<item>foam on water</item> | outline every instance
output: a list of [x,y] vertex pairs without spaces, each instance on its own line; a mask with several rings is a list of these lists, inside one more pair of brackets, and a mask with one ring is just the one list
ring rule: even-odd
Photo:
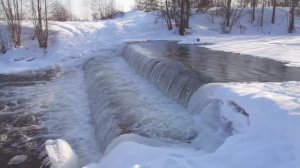
[[[63,139],[69,143],[78,154],[81,166],[89,162],[97,160],[100,156],[100,151],[97,146],[94,128],[92,125],[90,112],[87,100],[83,73],[78,67],[65,72],[61,72],[53,78],[48,78],[48,73],[37,73],[33,72],[32,75],[5,75],[1,76],[2,81],[0,88],[0,106],[5,107],[0,109],[0,119],[1,123],[0,136],[1,134],[0,148],[2,148],[2,139],[5,144],[3,151],[9,152],[13,155],[20,154],[28,154],[31,160],[39,154],[40,150],[43,150],[42,144],[48,139]],[[14,147],[8,149],[4,148],[11,143]]]
[[85,66],[86,79],[90,104],[98,138],[102,152],[117,136],[128,133],[133,133],[148,137],[160,139],[171,139],[173,140],[187,142],[193,139],[197,135],[193,126],[192,118],[188,114],[186,110],[165,96],[149,83],[138,76],[127,64],[121,57],[109,56],[111,57],[103,57],[91,60]]
[[135,69],[137,73],[157,86],[159,89],[167,94],[176,101],[185,107],[187,105],[190,97],[204,82],[199,78],[197,73],[193,71],[189,68],[178,62],[166,59],[163,58],[153,52],[152,53],[152,49],[143,48],[138,45],[132,44],[128,44],[124,49],[122,55],[126,61],[130,64],[131,67]]
[[73,148],[78,155],[81,163],[82,164],[95,160],[101,156],[97,143],[95,136],[95,130],[92,124],[91,114],[89,108],[87,98],[83,72],[79,69],[75,68],[67,72],[65,72],[61,78],[48,84],[47,87],[43,87],[43,92],[45,96],[44,101],[47,103],[41,103],[45,111],[43,116],[44,124],[50,134],[49,138],[52,137],[62,139],[68,142]]

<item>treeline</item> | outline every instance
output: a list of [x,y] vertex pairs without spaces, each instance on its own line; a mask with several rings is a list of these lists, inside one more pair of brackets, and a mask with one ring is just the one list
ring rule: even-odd
[[[33,25],[33,33],[32,40],[37,40],[40,48],[48,48],[49,26],[49,21],[72,21],[79,20],[76,16],[72,14],[71,10],[72,2],[71,0],[61,1],[63,0],[0,0],[0,17],[6,24],[10,33],[9,38],[5,38],[0,32],[0,52],[5,53],[10,47],[12,43],[15,48],[22,46],[22,23],[24,20],[31,21]],[[87,11],[80,11],[85,14],[92,15],[93,20],[105,19],[114,17],[118,12],[116,9],[116,5],[114,0],[90,0],[83,2],[85,6],[90,6]]]
[[91,3],[92,18],[93,20],[110,19],[114,18],[119,12],[117,9],[115,0],[92,0]]
[[33,25],[33,33],[32,40],[37,40],[39,47],[46,49],[48,47],[49,27],[49,20],[66,21],[70,18],[71,14],[61,2],[61,1],[56,0],[0,0],[0,11],[2,18],[0,19],[4,20],[8,28],[10,34],[9,36],[9,40],[5,38],[0,33],[0,50],[3,54],[7,51],[10,46],[11,42],[15,48],[22,46],[22,22],[25,20],[30,20]]
[[[179,33],[182,36],[186,34],[186,29],[189,28],[189,19],[192,13],[193,8],[204,12],[210,10],[208,9],[213,9],[211,13],[212,15],[220,17],[222,19],[221,24],[223,33],[229,33],[234,25],[238,22],[242,14],[242,11],[246,9],[250,10],[251,18],[252,23],[257,23],[261,26],[263,26],[265,20],[264,16],[265,8],[268,7],[272,7],[272,17],[270,21],[274,25],[276,21],[276,12],[278,7],[284,7],[289,8],[288,19],[289,24],[287,29],[289,33],[295,32],[295,18],[296,12],[300,14],[299,0],[136,0],[136,5],[137,9],[147,12],[155,11],[159,11],[163,19],[164,19],[169,30],[172,30],[174,26],[178,27]],[[257,16],[255,15],[257,12],[261,13]]]

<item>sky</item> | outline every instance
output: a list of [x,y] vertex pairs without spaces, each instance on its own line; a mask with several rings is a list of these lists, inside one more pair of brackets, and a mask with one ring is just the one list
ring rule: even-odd
[[[91,0],[64,0],[67,5],[69,1],[71,3],[71,7],[74,14],[78,17],[82,19],[87,19],[89,16],[89,12],[90,8],[89,3],[86,3]],[[115,0],[116,2],[117,8],[122,11],[126,12],[131,10],[134,5],[135,0]]]
[[125,12],[130,11],[134,5],[135,0],[117,0],[117,7],[118,5],[121,9],[122,10]]

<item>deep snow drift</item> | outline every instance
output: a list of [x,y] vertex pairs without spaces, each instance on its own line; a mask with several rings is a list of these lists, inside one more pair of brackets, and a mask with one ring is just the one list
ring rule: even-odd
[[[84,90],[83,75],[80,69],[77,75],[65,80],[57,81],[60,85],[52,85],[60,92],[46,91],[51,96],[44,100],[51,103],[55,98],[62,102],[68,102],[75,105],[69,106],[57,116],[55,110],[49,113],[48,128],[65,139],[71,141],[73,146],[86,161],[95,161],[95,157],[100,158],[99,162],[85,167],[88,168],[97,168],[101,167],[112,168],[168,168],[210,167],[227,168],[239,167],[254,168],[264,168],[268,167],[281,168],[296,168],[300,163],[300,139],[298,131],[300,127],[300,82],[270,83],[246,83],[212,84],[199,89],[193,96],[188,106],[189,114],[185,113],[187,117],[192,119],[195,126],[201,133],[191,145],[173,144],[140,137],[133,135],[125,135],[116,139],[110,146],[102,158],[94,151],[96,144],[92,140],[93,133],[85,131],[90,129],[89,111]],[[117,50],[125,41],[162,40],[179,40],[183,43],[195,43],[196,39],[200,38],[201,42],[213,43],[208,48],[247,54],[279,60],[286,61],[291,65],[300,66],[298,54],[300,49],[299,25],[300,19],[296,20],[297,31],[293,34],[286,34],[286,23],[281,21],[286,17],[286,11],[278,11],[277,23],[273,25],[266,23],[265,27],[254,26],[248,22],[248,15],[243,16],[241,24],[247,29],[234,28],[232,34],[220,34],[220,28],[217,17],[214,23],[209,20],[210,14],[196,14],[191,19],[191,34],[185,37],[178,37],[177,30],[167,31],[164,22],[157,19],[156,14],[134,11],[126,13],[124,17],[97,22],[69,22],[63,23],[53,22],[51,28],[52,32],[49,48],[46,52],[33,46],[35,42],[31,41],[32,30],[29,23],[25,23],[25,41],[22,48],[9,50],[6,54],[0,56],[0,72],[5,73],[44,68],[57,64],[65,68],[76,68],[91,57],[101,56],[103,52],[109,57],[114,54],[106,51]],[[220,114],[233,124],[233,135],[224,140],[224,135],[219,131],[220,125],[209,122],[213,119],[224,120],[214,116]],[[164,107],[179,112],[181,107],[177,107],[170,99],[158,97],[154,100],[146,100],[154,104],[167,101],[170,106]],[[216,134],[222,139],[214,138],[202,143],[201,138]],[[138,87],[149,89],[148,83],[137,83]],[[244,110],[249,114],[249,118],[235,111]],[[211,129],[204,131],[203,125],[211,125]],[[53,105],[54,109],[59,110],[63,104]],[[147,98],[146,93],[142,93],[140,97]],[[270,10],[266,15],[266,22],[269,18]],[[117,70],[119,65],[112,64]],[[155,87],[153,93],[158,93]],[[124,67],[120,61],[120,67]],[[59,128],[53,127],[59,124]]]

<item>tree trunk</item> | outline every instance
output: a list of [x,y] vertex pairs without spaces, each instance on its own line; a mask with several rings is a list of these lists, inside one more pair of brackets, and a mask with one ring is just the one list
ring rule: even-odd
[[22,22],[22,9],[23,3],[22,5],[22,0],[5,0],[7,1],[1,0],[1,2],[2,8],[6,17],[6,19],[10,33],[12,41],[14,44],[16,48],[21,46],[21,36],[22,30],[21,26]]
[[190,0],[186,0],[186,18],[185,23],[186,21],[185,26],[187,28],[189,28],[189,18],[191,14],[191,9]]
[[263,0],[262,4],[263,2],[262,6],[261,13],[260,23],[260,26],[263,26],[264,20],[264,13],[265,5],[265,1]]
[[170,3],[169,5],[168,0],[165,0],[166,13],[165,16],[164,16],[169,30],[172,30],[173,29],[171,17],[170,10],[169,11]]
[[186,25],[185,21],[185,17],[186,9],[185,11],[186,4],[186,0],[181,0],[180,7],[180,20],[179,31],[179,35],[184,36],[185,34],[185,29]]
[[255,19],[256,5],[256,3],[257,5],[256,0],[252,0],[251,3],[252,10],[251,15],[251,22],[254,23]]
[[272,0],[273,4],[273,9],[271,23],[274,24],[275,23],[276,9],[277,4],[276,0]]
[[36,8],[37,14],[37,19],[36,23],[35,30],[39,45],[41,48],[45,48],[45,50],[48,46],[48,17],[47,13],[48,11],[47,4],[47,0],[37,0]]
[[291,33],[293,32],[295,27],[295,22],[294,24],[295,20],[295,14],[296,0],[293,0],[292,3],[292,5],[290,9],[290,21],[289,25],[288,32]]
[[227,8],[226,13],[226,20],[225,24],[228,28],[230,26],[230,22],[231,8],[231,0],[227,0],[227,5],[226,10]]

